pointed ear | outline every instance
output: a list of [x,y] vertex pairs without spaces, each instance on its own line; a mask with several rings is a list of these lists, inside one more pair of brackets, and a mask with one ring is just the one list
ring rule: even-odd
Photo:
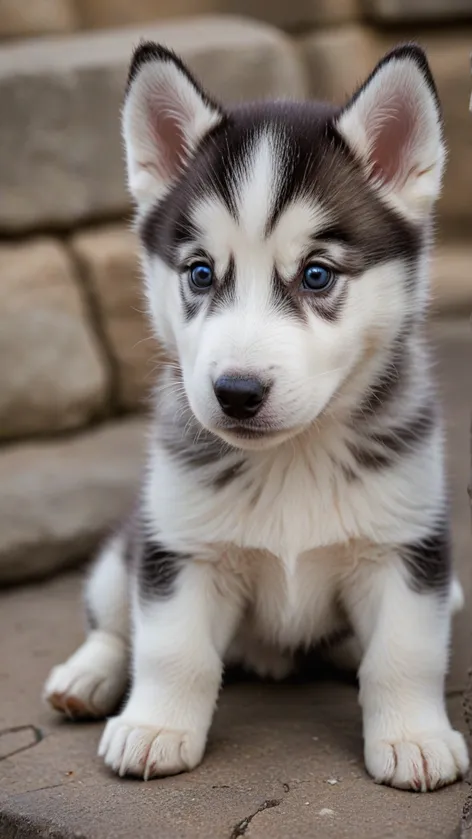
[[134,53],[129,72],[127,90],[122,119],[122,128],[126,151],[129,189],[140,209],[162,197],[171,184],[189,162],[198,144],[205,134],[222,119],[222,111],[204,92],[179,58],[169,50],[150,41],[140,45]]
[[362,87],[345,107],[337,121],[337,128],[362,164],[368,177],[390,204],[401,210],[415,221],[425,218],[439,194],[445,158],[440,107],[434,82],[424,53],[417,45],[406,45],[397,48],[385,56]]

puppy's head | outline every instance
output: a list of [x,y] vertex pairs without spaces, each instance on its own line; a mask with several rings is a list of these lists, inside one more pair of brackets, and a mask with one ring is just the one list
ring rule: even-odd
[[148,299],[157,335],[180,365],[187,401],[200,424],[234,445],[245,448],[269,446],[310,426],[366,363],[391,344],[421,304],[423,294],[420,265],[431,208],[439,192],[444,158],[440,114],[434,84],[423,52],[414,45],[399,47],[384,58],[344,108],[314,103],[268,102],[227,109],[212,101],[174,53],[151,43],[137,49],[131,67],[123,118],[130,190],[137,204]]

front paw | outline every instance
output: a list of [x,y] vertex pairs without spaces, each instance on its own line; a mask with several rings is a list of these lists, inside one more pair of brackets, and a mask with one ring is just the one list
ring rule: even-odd
[[105,728],[99,747],[99,756],[103,757],[106,765],[121,776],[130,775],[148,780],[154,777],[173,775],[195,768],[201,761],[204,751],[206,738],[195,732],[168,727],[161,725],[149,726],[121,715],[109,720]]
[[397,788],[424,792],[431,791],[454,782],[464,776],[469,766],[468,752],[463,736],[451,728],[412,735],[407,739],[390,737],[382,739],[365,739],[365,761],[367,769],[376,782],[386,784]]

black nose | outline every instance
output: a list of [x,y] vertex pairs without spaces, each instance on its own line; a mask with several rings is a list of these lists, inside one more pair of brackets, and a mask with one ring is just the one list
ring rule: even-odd
[[257,378],[222,375],[214,382],[214,391],[220,405],[225,414],[233,418],[242,420],[254,417],[261,407],[267,394],[268,388]]

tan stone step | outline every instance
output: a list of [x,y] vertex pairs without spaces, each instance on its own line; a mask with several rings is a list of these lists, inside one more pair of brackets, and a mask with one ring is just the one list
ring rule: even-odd
[[160,347],[154,338],[148,321],[141,272],[138,261],[136,236],[126,225],[114,224],[81,231],[71,238],[71,248],[84,283],[88,289],[111,360],[113,372],[113,397],[118,406],[128,409],[144,408],[155,381],[162,354]]
[[451,244],[437,248],[433,255],[431,266],[433,311],[442,313],[451,312],[467,317],[472,316],[472,245],[462,244]]
[[435,22],[439,20],[451,19],[455,20],[461,17],[472,19],[472,8],[470,0],[364,0],[364,7],[367,13],[381,23],[402,23],[414,21]]
[[75,0],[32,0],[0,0],[0,38],[11,37],[28,37],[53,33],[57,34],[72,31],[78,27],[79,21],[78,11]]
[[0,449],[0,584],[17,582],[51,573],[87,557],[107,531],[115,526],[131,504],[139,475],[145,436],[143,418],[134,418],[102,425],[96,429],[50,441],[13,445]]
[[295,45],[271,26],[232,17],[203,17],[149,27],[111,30],[106,32],[9,44],[0,47],[0,146],[2,160],[0,170],[0,233],[52,226],[69,228],[82,220],[122,215],[129,207],[124,186],[123,156],[119,121],[127,69],[133,49],[143,37],[160,42],[177,50],[214,95],[224,100],[242,100],[255,97],[304,96],[303,74]]
[[186,16],[221,13],[240,15],[258,19],[285,29],[335,24],[356,18],[362,15],[362,0],[285,0],[273,0],[269,3],[265,0],[225,0],[224,4],[217,0],[158,0],[132,0],[76,0],[76,4],[82,24],[87,29],[103,27],[132,25],[171,18],[182,18]]
[[64,246],[51,237],[35,237],[24,241],[0,245],[1,285],[0,320],[0,356],[1,376],[0,399],[0,439],[61,431],[76,428],[105,413],[109,381],[103,354],[91,324],[87,305],[77,283],[73,263]]

